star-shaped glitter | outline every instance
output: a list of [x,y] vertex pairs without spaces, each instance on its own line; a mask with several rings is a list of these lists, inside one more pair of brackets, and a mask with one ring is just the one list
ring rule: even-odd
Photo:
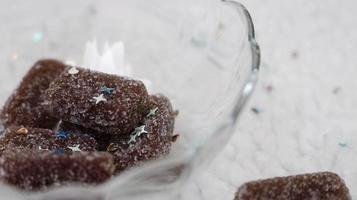
[[77,68],[76,67],[72,67],[69,71],[68,69],[68,73],[72,75],[78,74],[79,72]]
[[141,125],[143,126],[140,126],[136,128],[135,129],[131,134],[130,136],[130,140],[128,142],[130,145],[133,141],[134,143],[136,142],[136,138],[140,136],[142,136],[140,135],[144,133],[148,133],[145,129],[145,125]]
[[74,152],[78,152],[82,150],[79,148],[80,144],[78,144],[72,147],[68,146],[68,148],[72,150]]
[[148,133],[145,129],[145,125],[141,125],[143,126],[140,126],[134,129],[136,130],[133,131],[137,132],[138,137],[139,136],[143,133]]
[[93,98],[96,102],[96,104],[98,104],[103,101],[104,102],[108,101],[107,100],[104,96],[103,94],[98,95],[100,96],[94,97]]
[[151,108],[148,114],[147,113],[147,117],[155,116],[158,109],[158,107],[156,107],[152,109]]
[[115,89],[116,88],[109,88],[105,86],[100,88],[100,92],[103,93],[112,94]]
[[66,138],[67,137],[69,133],[65,131],[60,131],[56,133],[56,137],[62,138]]
[[130,140],[128,142],[129,144],[134,143],[136,143],[136,135],[130,135]]

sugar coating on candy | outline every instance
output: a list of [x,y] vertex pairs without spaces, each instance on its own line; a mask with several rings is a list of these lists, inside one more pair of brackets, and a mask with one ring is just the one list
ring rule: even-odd
[[[154,95],[149,97],[149,110],[146,115],[141,124],[131,131],[131,135],[115,137],[108,147],[107,151],[113,154],[116,166],[116,172],[120,172],[128,168],[139,164],[144,161],[159,158],[169,153],[172,142],[172,136],[174,128],[175,114],[170,103],[169,99],[161,95]],[[157,110],[154,113],[153,110]]]
[[5,128],[2,122],[0,120],[0,136],[5,132]]
[[[83,127],[93,129],[103,133],[112,134],[126,134],[132,130],[141,120],[147,109],[148,94],[144,84],[140,81],[133,80],[123,77],[96,72],[80,68],[76,68],[79,73],[72,74],[66,71],[55,81],[50,86],[46,93],[46,107],[48,112],[54,116],[60,118],[64,121],[79,125]],[[103,91],[103,87],[112,88],[111,92]]]
[[5,127],[12,126],[40,127],[43,128],[51,128],[55,125],[56,121],[55,119],[50,117],[45,113],[43,108],[41,104],[43,103],[45,89],[46,91],[50,84],[54,80],[63,72],[66,67],[64,64],[58,61],[49,59],[47,60],[41,60],[34,64],[34,65],[25,76],[20,84],[13,94],[9,98],[5,104],[1,113],[0,114],[0,119]]
[[0,154],[8,149],[16,149],[19,151],[37,150],[44,151],[55,151],[61,150],[65,153],[72,153],[73,149],[72,148],[77,146],[81,151],[89,151],[89,152],[97,150],[97,143],[94,138],[90,136],[85,134],[80,134],[82,135],[66,132],[56,132],[51,130],[35,128],[16,127],[13,127],[6,129],[5,134],[0,139]]
[[53,186],[59,186],[74,183],[78,184],[91,185],[101,183],[109,179],[113,172],[113,160],[111,155],[105,152],[76,152],[72,154],[56,154],[46,151],[33,151],[21,152],[8,149],[0,158],[0,180],[23,189],[30,190],[38,190]]
[[107,148],[112,137],[112,136],[108,134],[104,134],[92,129],[88,129],[78,125],[71,123],[62,121],[59,125],[58,129],[60,130],[58,131],[63,131],[72,133],[76,134],[81,135],[87,134],[94,138],[98,144],[98,148],[96,148],[100,151],[105,151]]
[[351,199],[349,191],[344,182],[338,175],[330,172],[323,172],[319,173],[316,173],[284,177],[280,177],[269,179],[250,182],[246,183],[239,188],[235,196],[235,200],[349,200]]

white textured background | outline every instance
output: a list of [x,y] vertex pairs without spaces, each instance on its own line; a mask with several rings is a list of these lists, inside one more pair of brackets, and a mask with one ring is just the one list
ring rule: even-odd
[[[354,198],[357,198],[357,77],[357,9],[357,0],[240,0],[251,12],[257,32],[257,39],[262,49],[263,61],[258,88],[242,116],[235,135],[229,145],[207,170],[197,175],[192,183],[188,185],[188,192],[183,194],[185,199],[226,200],[231,200],[238,186],[246,181],[256,179],[327,170],[335,172],[345,179]],[[17,45],[5,44],[12,34],[5,36],[0,34],[0,63],[8,63],[11,52],[16,51]],[[16,4],[0,12],[0,21],[5,22],[10,17],[11,9],[16,9]],[[252,106],[262,111],[256,114],[251,111]],[[0,88],[9,83],[0,79]],[[13,82],[17,82],[20,77],[10,77]],[[28,47],[35,52],[38,51],[34,45]],[[0,95],[1,102],[7,98]],[[271,91],[266,90],[269,86],[273,87]],[[0,94],[8,93],[8,91],[0,91]],[[94,7],[96,2],[92,1]],[[13,88],[5,87],[8,90]],[[22,56],[20,51],[18,56]]]
[[[234,137],[224,151],[205,172],[198,176],[193,184],[189,186],[191,191],[195,191],[200,198],[188,198],[186,199],[231,200],[238,186],[246,181],[256,179],[327,170],[335,172],[344,178],[351,191],[353,199],[357,198],[357,40],[357,0],[241,0],[251,13],[256,27],[257,39],[262,49],[263,61],[258,88],[241,118]],[[251,111],[252,106],[261,109],[261,113],[257,114]],[[271,85],[273,89],[270,93],[266,88]]]

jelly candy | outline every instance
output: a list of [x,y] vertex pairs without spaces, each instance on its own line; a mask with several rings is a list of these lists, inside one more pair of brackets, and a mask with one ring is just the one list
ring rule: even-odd
[[103,133],[120,135],[130,132],[141,120],[147,109],[147,102],[148,96],[146,88],[142,82],[122,77],[91,71],[87,69],[77,68],[72,67],[63,73],[57,80],[52,83],[46,93],[46,109],[53,116],[68,122],[82,126],[86,128],[93,129]]
[[79,184],[89,185],[101,183],[105,181],[111,177],[113,172],[113,163],[112,156],[105,152],[77,152],[70,154],[58,154],[48,151],[20,151],[8,149],[8,150],[4,152],[0,158],[0,180],[23,189],[30,190],[40,190],[52,186],[56,186],[65,185],[73,183]]
[[97,131],[92,129],[88,129],[75,124],[70,123],[68,122],[64,122],[62,121],[59,125],[58,130],[77,134],[81,135],[86,134],[90,135],[91,136],[95,139],[98,144],[98,150],[101,151],[105,151],[107,148],[112,137],[111,135],[105,133],[101,133]]
[[41,60],[35,63],[34,65],[25,76],[19,86],[6,102],[0,114],[0,123],[2,122],[5,127],[12,126],[20,126],[46,128],[52,128],[56,124],[57,120],[53,118],[48,116],[48,114],[44,112],[42,105],[44,97],[44,93],[47,89],[52,81],[58,77],[62,73],[66,67],[64,64],[58,61],[49,59],[47,60]]
[[161,95],[154,95],[149,97],[149,104],[150,108],[146,116],[142,121],[142,123],[133,130],[130,135],[124,136],[119,136],[112,141],[108,147],[107,151],[113,154],[116,166],[116,172],[120,172],[130,167],[140,164],[142,161],[155,159],[168,154],[171,148],[173,131],[174,127],[175,113],[174,113],[169,99]]
[[7,128],[4,134],[0,139],[0,154],[7,149],[16,149],[19,151],[37,150],[42,151],[53,151],[59,149],[63,150],[63,152],[70,153],[74,151],[96,151],[97,143],[94,138],[88,135],[84,134],[75,134],[67,132],[62,131],[56,132],[51,130],[35,128],[11,127],[12,128]]
[[328,172],[323,172],[319,173],[316,173],[284,177],[280,177],[269,179],[250,182],[246,183],[239,188],[236,194],[235,200],[349,200],[351,199],[349,191],[344,182],[338,175]]

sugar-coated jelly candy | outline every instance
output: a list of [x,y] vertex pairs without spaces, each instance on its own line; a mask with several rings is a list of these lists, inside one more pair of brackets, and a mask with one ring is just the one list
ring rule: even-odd
[[4,182],[26,190],[40,190],[48,187],[65,185],[73,183],[78,184],[91,185],[101,183],[109,179],[112,175],[114,169],[112,156],[108,153],[104,152],[75,152],[71,154],[65,154],[55,153],[48,151],[20,151],[7,149],[0,158],[0,180]]
[[58,77],[62,73],[67,66],[62,63],[55,60],[48,59],[46,60],[41,60],[35,63],[34,65],[25,76],[19,86],[9,98],[5,104],[0,114],[0,124],[2,120],[2,124],[6,127],[14,125],[30,127],[52,128],[56,123],[56,119],[48,116],[44,111],[42,105],[44,97],[44,93],[47,89],[52,81]]
[[148,94],[143,82],[113,75],[106,74],[85,69],[72,67],[68,69],[56,80],[52,83],[46,93],[46,107],[48,112],[53,116],[68,122],[99,131],[103,133],[120,135],[130,132],[141,120],[147,109]]
[[84,134],[76,134],[68,132],[62,131],[56,132],[51,130],[35,128],[15,127],[10,127],[12,128],[7,128],[4,134],[0,139],[0,155],[8,149],[15,149],[20,152],[21,151],[25,152],[30,150],[47,151],[69,153],[80,151],[97,151],[97,143],[94,138],[88,135]]
[[239,188],[235,196],[235,200],[349,200],[351,199],[349,191],[344,182],[338,175],[330,172],[323,172],[319,173],[315,173],[293,176],[272,178],[270,179],[254,181],[246,183]]
[[58,131],[62,131],[66,132],[71,133],[82,135],[87,134],[91,136],[95,139],[98,144],[98,150],[101,151],[105,151],[107,148],[109,144],[112,137],[111,135],[104,133],[102,133],[92,129],[85,128],[81,126],[69,122],[65,122],[63,121],[59,124],[58,129]]
[[114,137],[113,141],[109,145],[107,151],[113,154],[116,166],[116,172],[120,172],[128,168],[139,164],[143,161],[155,159],[168,154],[170,150],[172,142],[172,137],[174,128],[175,114],[169,99],[162,95],[153,95],[149,97],[149,111],[147,112],[145,117],[139,125],[132,131],[130,135],[124,136]]

